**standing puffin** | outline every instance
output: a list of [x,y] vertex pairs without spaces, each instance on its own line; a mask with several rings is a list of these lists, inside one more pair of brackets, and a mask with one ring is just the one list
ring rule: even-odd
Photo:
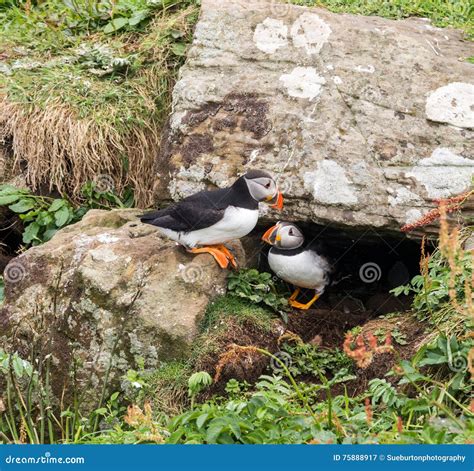
[[[271,269],[283,280],[294,285],[296,289],[288,301],[291,306],[299,309],[306,310],[320,297],[329,283],[332,267],[328,260],[317,252],[313,244],[305,244],[305,239],[303,234],[297,226],[288,222],[279,222],[266,231],[262,238],[266,242],[272,246],[268,254],[268,261]],[[300,288],[315,289],[315,296],[306,304],[299,303],[296,299],[300,292]]]
[[283,206],[283,197],[271,175],[265,171],[257,170],[250,170],[244,175],[237,179],[231,187],[212,191],[202,191],[164,209],[150,212],[141,216],[141,221],[155,226],[166,236],[184,246],[188,252],[197,253],[211,253],[221,268],[227,268],[230,262],[233,266],[237,266],[234,256],[223,244],[234,239],[238,239],[250,233],[256,225],[258,220],[258,204],[262,201],[267,202],[270,206],[281,210]]

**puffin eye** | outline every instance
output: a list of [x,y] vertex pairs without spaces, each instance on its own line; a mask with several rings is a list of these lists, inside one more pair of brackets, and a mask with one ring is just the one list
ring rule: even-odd
[[292,236],[294,235],[293,230],[294,229],[290,229],[289,231],[289,235]]
[[271,185],[271,183],[269,182],[265,184],[265,188],[269,189]]

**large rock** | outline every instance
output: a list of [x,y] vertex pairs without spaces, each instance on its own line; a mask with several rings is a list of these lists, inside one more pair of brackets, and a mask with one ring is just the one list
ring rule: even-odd
[[[98,394],[106,380],[113,390],[122,375],[130,368],[157,368],[161,361],[186,357],[189,347],[197,332],[197,326],[212,296],[225,291],[226,271],[219,268],[212,257],[206,254],[195,256],[187,254],[172,242],[162,239],[153,227],[141,224],[136,217],[138,212],[131,210],[102,211],[92,210],[80,222],[62,230],[48,243],[30,249],[9,263],[4,273],[6,301],[0,312],[0,348],[16,351],[25,359],[44,358],[51,353],[52,369],[52,383],[56,397],[60,397],[64,388],[69,395],[74,389],[82,394],[82,404],[86,411],[96,406]],[[244,263],[238,242],[233,249],[237,257]]]
[[203,0],[201,17],[196,29],[194,42],[175,88],[173,112],[159,159],[158,187],[160,195],[178,199],[206,186],[224,187],[248,167],[264,168],[275,173],[286,195],[285,218],[351,226],[362,226],[393,230],[416,220],[434,206],[433,200],[460,194],[469,188],[474,170],[474,66],[464,59],[473,55],[472,43],[463,40],[461,31],[434,27],[424,19],[395,21],[372,17],[332,14],[325,10],[261,1],[241,1]]

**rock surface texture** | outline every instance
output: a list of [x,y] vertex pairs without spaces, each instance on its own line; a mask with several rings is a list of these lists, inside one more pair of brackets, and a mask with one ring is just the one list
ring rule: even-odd
[[[145,368],[157,368],[162,360],[178,359],[186,356],[190,344],[197,332],[197,324],[203,315],[210,299],[216,294],[225,290],[226,271],[219,268],[210,255],[191,256],[159,236],[155,229],[138,222],[136,210],[105,211],[93,210],[88,213],[81,222],[60,231],[49,242],[29,250],[9,263],[4,272],[6,300],[0,312],[0,348],[19,352],[24,359],[30,360],[51,354],[53,387],[56,397],[60,397],[64,389],[71,393],[73,383],[84,396],[81,400],[86,409],[96,407],[99,392],[106,380],[112,389],[129,368],[136,369],[143,361]],[[234,247],[234,252],[243,264],[243,255],[238,243]]]
[[474,169],[474,66],[464,59],[473,55],[472,43],[463,40],[460,31],[436,28],[423,19],[395,21],[372,17],[332,14],[325,10],[261,1],[203,0],[201,17],[196,29],[193,45],[174,91],[174,107],[158,164],[158,189],[161,197],[179,199],[205,187],[224,187],[247,168],[263,168],[275,173],[286,196],[284,219],[395,230],[418,219],[434,206],[433,200],[457,195],[469,189]]

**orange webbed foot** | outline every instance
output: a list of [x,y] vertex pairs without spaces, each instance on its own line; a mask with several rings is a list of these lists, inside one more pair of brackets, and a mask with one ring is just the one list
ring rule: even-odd
[[319,299],[320,295],[319,293],[315,293],[314,297],[307,303],[305,304],[300,303],[296,301],[296,297],[297,295],[293,297],[293,295],[297,292],[295,291],[288,301],[290,306],[302,310],[308,310],[312,305],[315,302]]
[[227,258],[234,268],[237,268],[238,266],[235,258],[228,248],[224,245],[219,245],[217,246],[216,246],[219,250],[225,254]]
[[214,246],[204,247],[198,248],[188,249],[188,252],[197,254],[202,253],[208,253],[212,255],[219,265],[223,269],[227,268],[229,264],[229,260],[226,254],[218,248]]

